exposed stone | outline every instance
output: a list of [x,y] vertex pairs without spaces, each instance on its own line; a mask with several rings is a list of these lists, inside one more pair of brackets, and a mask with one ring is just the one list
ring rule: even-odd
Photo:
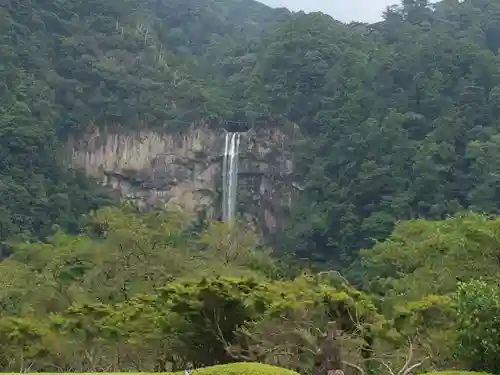
[[[221,180],[221,164],[224,148],[224,129],[214,130],[204,126],[193,126],[185,133],[161,133],[147,130],[136,132],[97,130],[78,140],[70,139],[67,144],[74,164],[84,168],[87,173],[100,179],[102,183],[119,192],[123,198],[134,200],[142,208],[147,209],[155,205],[178,204],[189,210],[205,209],[210,217],[217,217],[219,213],[219,195]],[[299,135],[297,126],[288,123],[285,127],[249,130],[242,138],[240,147],[239,172],[238,211],[246,217],[255,217],[269,232],[277,231],[283,220],[280,216],[284,206],[290,207],[298,192],[299,181],[293,181],[294,171],[294,158],[293,147]]]

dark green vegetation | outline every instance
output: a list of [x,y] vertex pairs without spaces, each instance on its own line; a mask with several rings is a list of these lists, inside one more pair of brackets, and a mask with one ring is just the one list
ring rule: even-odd
[[[402,5],[388,10],[383,21],[375,25],[344,25],[324,15],[274,11],[252,1],[95,0],[77,1],[6,0],[0,3],[0,239],[10,256],[0,263],[0,370],[5,371],[180,371],[189,363],[199,367],[242,361],[256,361],[310,374],[322,333],[331,319],[340,326],[345,367],[371,375],[401,370],[406,364],[421,372],[443,369],[461,369],[499,373],[500,291],[500,219],[494,219],[499,210],[500,154],[500,59],[500,1],[444,0],[431,8],[425,0],[404,0]],[[305,188],[291,213],[289,225],[274,253],[309,259],[324,269],[332,265],[350,277],[352,285],[336,273],[302,269],[272,255],[245,227],[228,228],[219,223],[200,223],[182,212],[136,213],[132,208],[112,208],[110,197],[80,172],[67,169],[62,145],[66,139],[100,127],[182,130],[196,121],[244,120],[257,127],[291,121],[299,125],[304,137],[296,146],[297,166]]]
[[[62,137],[99,126],[182,129],[198,119],[211,119],[215,124],[223,120],[243,119],[258,126],[271,126],[284,119],[299,123],[306,140],[297,146],[298,168],[306,187],[293,211],[289,229],[281,242],[287,252],[344,267],[356,259],[359,249],[372,246],[374,239],[386,239],[397,220],[422,217],[436,220],[466,210],[498,213],[498,107],[500,95],[500,71],[497,34],[500,22],[500,6],[497,2],[469,1],[443,1],[430,8],[425,1],[409,1],[386,12],[385,21],[374,25],[343,25],[322,14],[291,14],[249,1],[95,1],[89,2],[32,2],[29,6],[11,0],[1,8],[2,64],[2,131],[3,189],[10,198],[2,204],[4,236],[21,232],[43,237],[54,223],[74,222],[78,214],[101,203],[81,180],[61,170],[57,162],[57,135]],[[38,212],[55,212],[40,219]],[[74,197],[89,196],[83,202]],[[34,204],[42,208],[32,213]]]
[[[207,73],[200,79],[203,70],[193,56],[177,56],[176,52],[199,54],[206,52],[207,56],[218,39],[225,38],[224,45],[231,46],[241,42],[241,32],[256,36],[257,30],[288,13],[281,11],[269,12],[267,7],[254,3],[244,6],[237,2],[229,6],[217,1],[199,3],[195,1],[63,1],[47,2],[34,0],[22,2],[7,0],[0,4],[0,191],[0,240],[4,241],[9,237],[42,238],[51,233],[55,224],[72,231],[77,230],[79,215],[106,203],[110,200],[77,171],[68,171],[63,162],[61,140],[97,126],[127,127],[162,127],[167,123],[176,128],[205,117],[217,117],[227,106]],[[198,23],[191,22],[193,18],[200,19]]]
[[[288,99],[276,104],[287,117],[298,122],[314,141],[307,141],[301,149],[307,186],[290,232],[291,244],[300,244],[294,248],[301,256],[316,254],[319,259],[344,264],[355,258],[358,249],[373,245],[373,239],[383,239],[390,233],[395,221],[419,217],[442,219],[448,215],[469,209],[489,213],[498,213],[498,135],[499,131],[497,94],[500,90],[500,61],[498,54],[499,1],[446,1],[436,4],[434,12],[424,6],[427,1],[404,1],[404,7],[386,13],[386,21],[373,26],[349,28],[334,24],[322,15],[298,16],[282,29],[282,36],[295,29],[295,38],[282,39],[279,33],[262,63],[276,68],[266,70],[264,77],[275,82],[288,78],[287,85],[268,87],[269,98]],[[298,65],[301,69],[286,70],[281,67]],[[287,49],[295,50],[295,54],[284,53]],[[297,81],[306,85],[292,87]]]

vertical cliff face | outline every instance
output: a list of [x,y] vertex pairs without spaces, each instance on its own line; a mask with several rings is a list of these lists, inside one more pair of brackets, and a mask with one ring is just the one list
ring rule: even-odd
[[[204,125],[194,126],[184,133],[161,133],[147,130],[138,132],[112,131],[100,130],[79,139],[68,140],[68,146],[74,165],[84,168],[88,174],[100,179],[104,185],[108,186],[120,194],[124,199],[133,200],[144,210],[156,205],[177,204],[186,209],[194,211],[203,210],[211,217],[215,218],[220,215],[221,169],[224,150],[224,129],[214,130]],[[278,229],[297,193],[294,178],[294,158],[293,147],[299,136],[297,127],[291,124],[279,128],[253,129],[242,135],[240,150],[239,184],[238,195],[238,211],[246,220],[260,222],[265,230],[273,232]]]

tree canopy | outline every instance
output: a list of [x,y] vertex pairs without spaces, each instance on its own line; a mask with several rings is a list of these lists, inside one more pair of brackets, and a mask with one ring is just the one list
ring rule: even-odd
[[[374,24],[343,24],[324,14],[273,10],[254,1],[230,0],[82,0],[5,0],[0,5],[0,203],[0,370],[13,372],[41,371],[177,371],[190,363],[197,367],[241,361],[258,361],[309,374],[316,365],[318,350],[331,320],[337,323],[342,365],[370,375],[385,371],[406,375],[412,370],[456,368],[498,372],[499,229],[500,81],[500,2],[481,0],[405,1],[387,9],[381,22]],[[219,123],[236,117],[255,127],[271,127],[284,120],[297,124],[303,137],[294,150],[296,177],[301,179],[302,192],[290,211],[286,229],[274,244],[266,244],[244,224],[200,223],[186,213],[169,209],[143,212],[119,204],[81,171],[68,168],[63,147],[66,139],[97,128],[183,131],[195,121]],[[308,259],[313,267],[291,266],[289,259]]]

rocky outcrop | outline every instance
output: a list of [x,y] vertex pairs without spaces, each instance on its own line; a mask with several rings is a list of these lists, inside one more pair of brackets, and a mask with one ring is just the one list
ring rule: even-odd
[[[211,217],[218,217],[220,213],[221,169],[224,146],[224,129],[215,130],[203,125],[193,125],[188,131],[181,133],[163,133],[146,130],[136,132],[97,130],[81,139],[67,141],[73,164],[83,168],[91,175],[100,179],[103,183],[119,193],[123,198],[135,201],[140,207],[147,209],[156,205],[177,204],[186,209],[195,211],[203,210]],[[283,218],[297,194],[297,181],[294,181],[294,158],[293,147],[299,135],[297,127],[291,123],[278,128],[252,129],[243,135],[240,147],[240,159],[238,201],[238,212],[248,220],[262,222],[266,230],[273,232],[278,229]]]

